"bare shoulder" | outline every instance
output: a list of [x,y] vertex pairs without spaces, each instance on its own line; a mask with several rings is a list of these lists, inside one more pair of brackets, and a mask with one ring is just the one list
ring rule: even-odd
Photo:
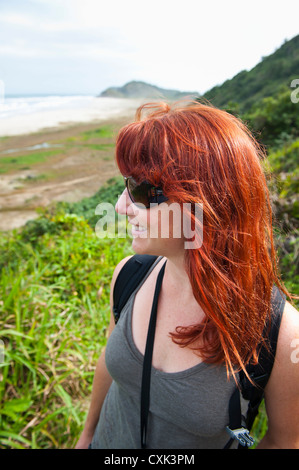
[[297,362],[295,361],[294,352],[294,348],[296,348],[296,342],[299,347],[299,313],[297,309],[288,302],[286,302],[282,318],[279,334],[278,340],[276,361],[278,367],[286,367],[287,363],[289,363],[289,365],[298,363],[297,369],[299,369],[299,356]]
[[268,430],[267,437],[272,446],[283,448],[299,448],[299,423],[298,419],[299,413],[299,312],[287,301],[284,310],[278,338],[277,351],[273,368],[268,384],[265,390],[265,401],[268,418]]
[[[291,378],[297,376],[299,377],[299,311],[288,302],[286,302],[279,332],[276,356],[272,374],[269,383],[269,387],[272,382],[281,382],[282,377],[291,375]],[[296,346],[298,353],[298,357],[296,360]],[[299,387],[299,380],[298,385]]]

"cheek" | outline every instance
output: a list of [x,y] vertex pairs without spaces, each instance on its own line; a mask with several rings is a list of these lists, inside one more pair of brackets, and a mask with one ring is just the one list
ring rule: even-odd
[[147,221],[149,232],[150,238],[174,239],[178,240],[183,239],[183,219],[181,211],[179,207],[172,206],[171,209],[168,205],[164,208],[162,203],[161,205],[148,211],[147,217]]
[[183,219],[182,214],[180,210],[176,210],[173,214],[170,214],[170,228],[171,238],[180,239],[184,238],[183,237]]
[[152,208],[148,210],[147,209],[146,220],[148,232],[149,237],[153,239],[154,238],[160,238],[161,236],[161,224],[162,216],[161,211],[155,208]]

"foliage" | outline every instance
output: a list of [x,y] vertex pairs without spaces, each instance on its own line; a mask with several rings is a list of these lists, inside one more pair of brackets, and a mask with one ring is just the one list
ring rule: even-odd
[[[95,214],[95,210],[98,204],[102,202],[111,203],[109,204],[115,205],[118,198],[122,193],[124,189],[124,182],[122,177],[115,177],[109,179],[94,195],[88,198],[85,198],[78,202],[74,203],[68,203],[60,202],[54,210],[61,210],[65,212],[65,213],[74,214],[84,217],[92,228],[95,228],[96,222],[98,221],[99,217]],[[116,222],[118,219],[118,215],[116,212]]]
[[265,146],[270,146],[279,147],[284,144],[290,142],[295,138],[299,137],[299,116],[297,103],[292,102],[290,94],[290,89],[283,85],[274,95],[264,98],[253,105],[248,112],[242,116],[244,120],[248,122],[253,132]]
[[0,295],[0,336],[4,344],[5,361],[1,364],[0,399],[0,441],[2,447],[21,448],[69,448],[74,446],[85,418],[84,398],[90,396],[95,364],[105,341],[109,315],[109,289],[114,266],[125,256],[129,255],[129,244],[124,242],[117,244],[111,239],[99,239],[83,217],[58,211],[54,214],[46,214],[26,226],[23,231],[15,230],[2,237],[0,244],[0,259],[5,259],[1,266]]
[[243,70],[234,77],[215,87],[205,93],[202,98],[211,101],[216,107],[226,108],[229,102],[235,102],[239,104],[242,113],[246,112],[256,103],[260,103],[263,98],[275,95],[282,84],[289,87],[293,79],[298,78],[299,62],[299,35],[290,40],[285,42],[279,49],[272,54],[262,59],[254,68],[249,71]]

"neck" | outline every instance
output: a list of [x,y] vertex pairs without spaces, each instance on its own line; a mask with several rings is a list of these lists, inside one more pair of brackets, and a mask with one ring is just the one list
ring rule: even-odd
[[173,256],[167,257],[167,261],[165,269],[165,277],[169,286],[169,287],[184,293],[189,296],[189,295],[193,296],[192,287],[187,273],[185,269],[184,262],[184,255]]

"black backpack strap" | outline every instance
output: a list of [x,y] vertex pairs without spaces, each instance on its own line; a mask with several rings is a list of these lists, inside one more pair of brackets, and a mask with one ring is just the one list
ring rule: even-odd
[[152,367],[152,358],[155,334],[158,300],[164,274],[166,262],[165,262],[160,270],[157,278],[155,290],[147,336],[146,345],[144,356],[142,376],[141,393],[140,426],[141,424],[141,447],[142,449],[146,448],[146,439],[148,415],[149,414],[150,398],[151,371]]
[[115,322],[116,324],[118,320],[122,309],[135,289],[158,257],[158,256],[136,254],[130,258],[121,269],[115,282],[113,293],[113,310]]
[[274,285],[271,295],[271,320],[270,329],[268,335],[269,345],[270,351],[264,345],[260,351],[258,364],[256,365],[248,364],[247,371],[256,386],[252,385],[243,372],[239,373],[242,392],[243,397],[249,401],[249,406],[246,419],[247,425],[250,430],[258,411],[258,407],[264,396],[264,390],[267,384],[271,374],[275,359],[279,330],[286,300],[285,295]]
[[[227,429],[232,439],[227,443],[226,447],[230,445],[233,439],[237,439],[240,445],[247,447],[253,444],[252,438],[248,436],[258,412],[259,406],[264,396],[264,391],[270,377],[274,363],[277,346],[279,330],[286,299],[277,286],[274,286],[271,295],[271,320],[270,329],[267,333],[269,341],[269,350],[264,345],[261,349],[259,356],[259,361],[257,365],[249,364],[246,369],[255,386],[250,382],[243,371],[239,371],[239,377],[240,389],[236,388],[229,402],[229,418],[230,422]],[[245,421],[241,414],[240,397],[240,390],[244,399],[249,400],[247,413]],[[236,428],[236,422],[239,427]]]

